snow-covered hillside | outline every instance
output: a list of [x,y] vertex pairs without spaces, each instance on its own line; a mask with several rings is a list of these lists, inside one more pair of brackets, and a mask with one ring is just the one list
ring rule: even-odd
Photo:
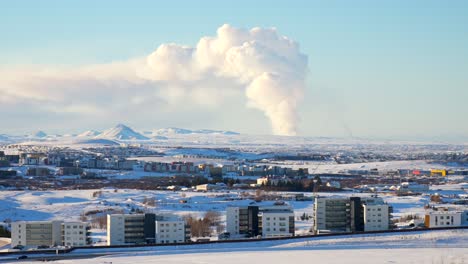
[[84,138],[91,137],[95,137],[102,133],[101,132],[94,130],[90,130],[86,131],[78,135],[77,137],[81,138],[86,137]]
[[95,137],[96,138],[100,138],[114,140],[148,140],[149,138],[144,136],[141,134],[134,131],[134,130],[127,126],[123,124],[119,124],[114,127],[106,130],[104,131],[100,134]]
[[34,133],[30,135],[30,137],[35,138],[43,138],[47,137],[47,134],[45,132],[41,131],[38,131],[34,132]]

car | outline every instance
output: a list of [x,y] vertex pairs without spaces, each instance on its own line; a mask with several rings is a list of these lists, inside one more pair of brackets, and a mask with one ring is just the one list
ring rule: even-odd
[[22,259],[26,259],[29,257],[25,255],[23,255],[16,258],[19,260]]
[[24,246],[20,245],[16,245],[18,246],[13,247],[13,249],[17,249],[22,250],[24,249]]

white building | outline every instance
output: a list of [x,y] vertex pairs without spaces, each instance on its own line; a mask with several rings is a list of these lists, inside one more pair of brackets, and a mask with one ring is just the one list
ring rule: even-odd
[[157,244],[172,243],[181,243],[186,241],[186,232],[185,221],[179,220],[181,221],[168,221],[160,220],[155,222],[155,238]]
[[[145,218],[152,218],[146,225],[150,225],[149,228],[153,228],[153,234],[154,232],[154,228],[155,214],[108,214],[107,217],[107,245],[119,245],[141,243],[146,243],[145,228]],[[154,233],[152,236],[154,242]]]
[[216,190],[221,190],[226,189],[226,185],[224,184],[201,184],[196,186],[196,191],[202,191],[204,192]]
[[363,204],[364,231],[372,231],[389,230],[389,204]]
[[90,243],[88,230],[88,223],[78,222],[48,221],[19,221],[11,223],[12,231],[12,240],[11,247],[22,246],[26,247],[51,246],[84,246]]
[[88,240],[87,239],[89,234],[88,232],[90,227],[89,227],[87,223],[77,222],[66,222],[62,223],[62,242],[64,246],[84,246],[88,244]]
[[431,211],[425,214],[425,226],[429,228],[444,227],[454,227],[461,226],[462,224],[462,216],[463,212],[452,210],[454,211],[446,210],[448,211],[443,210],[439,210],[435,211]]
[[112,214],[107,216],[107,245],[141,244],[164,243],[179,243],[187,241],[190,239],[190,235],[189,228],[185,225],[185,221],[179,220],[168,220],[154,214]]
[[261,208],[258,215],[259,219],[259,225],[261,228],[261,233],[262,237],[275,237],[294,236],[294,214],[293,210],[289,207],[278,208],[272,207],[268,207],[266,208]]
[[294,236],[294,210],[288,205],[273,205],[271,206],[261,206],[227,207],[226,212],[226,230],[230,235],[232,237],[244,236],[253,237],[260,235],[263,237],[271,237]]

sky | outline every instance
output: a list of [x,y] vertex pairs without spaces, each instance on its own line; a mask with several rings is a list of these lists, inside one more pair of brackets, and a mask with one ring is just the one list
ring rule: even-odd
[[[52,133],[65,133],[93,129],[102,130],[118,123],[124,123],[141,130],[169,127],[220,129],[253,134],[272,134],[309,136],[358,137],[407,139],[467,139],[468,130],[468,2],[462,1],[181,1],[20,1],[2,1],[0,19],[0,133],[26,133],[40,129]],[[211,42],[199,46],[205,36],[209,36]]]

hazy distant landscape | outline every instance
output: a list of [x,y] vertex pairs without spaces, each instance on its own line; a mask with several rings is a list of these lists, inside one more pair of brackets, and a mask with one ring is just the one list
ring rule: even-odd
[[351,263],[462,264],[468,261],[468,82],[468,2],[458,1],[319,1],[146,1],[83,1],[25,0],[3,2],[0,11],[0,242],[0,263],[167,263],[300,263],[306,261],[321,263]]

